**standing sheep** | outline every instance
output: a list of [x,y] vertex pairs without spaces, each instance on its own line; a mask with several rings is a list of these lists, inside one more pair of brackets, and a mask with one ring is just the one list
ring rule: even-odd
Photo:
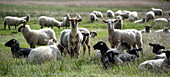
[[52,17],[42,16],[40,17],[39,18],[39,24],[41,27],[42,30],[43,26],[48,26],[49,29],[50,25],[52,29],[54,26],[58,27],[59,30],[60,28],[61,24],[62,23]]
[[90,13],[90,18],[91,22],[96,21],[98,21],[98,19],[96,15],[94,13]]
[[66,14],[66,17],[63,17],[62,22],[63,23],[62,26],[63,28],[66,27],[66,29],[70,27],[71,24],[69,20],[71,17],[71,15],[70,14]]
[[23,35],[27,42],[30,46],[30,48],[35,48],[36,45],[47,45],[47,41],[44,40],[46,39],[56,39],[55,33],[52,29],[48,28],[37,30],[31,30],[31,29],[28,24],[27,26],[25,22],[18,30],[20,33],[21,31]]
[[8,16],[4,18],[4,24],[3,22],[5,31],[6,29],[6,25],[8,25],[8,29],[10,30],[10,26],[15,26],[15,30],[17,26],[24,23],[24,22],[28,22],[30,18],[30,15],[28,13],[26,17],[20,17],[22,18]]
[[134,12],[129,12],[128,17],[129,21],[131,21],[131,22],[138,19],[138,14],[135,10]]
[[151,8],[152,10],[155,14],[155,15],[162,16],[163,14],[163,13],[162,9],[159,9]]
[[146,13],[146,21],[149,22],[147,21],[151,20],[155,19],[155,13],[152,11],[150,11]]
[[112,18],[114,17],[114,12],[111,10],[107,10],[107,17]]
[[95,11],[91,12],[93,13],[99,18],[103,18],[103,14],[99,11]]

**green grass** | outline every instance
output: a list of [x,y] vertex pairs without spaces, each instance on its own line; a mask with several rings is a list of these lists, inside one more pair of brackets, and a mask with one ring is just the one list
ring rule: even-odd
[[[95,30],[97,31],[98,35],[96,38],[92,39],[90,43],[91,47],[96,43],[101,40],[104,41],[110,46],[108,39],[107,24],[103,23],[102,24],[102,19],[93,23],[90,22],[88,17],[90,13],[94,10],[98,10],[104,12],[104,16],[106,10],[111,9],[115,11],[119,9],[133,10],[141,11],[145,11],[145,13],[151,7],[146,7],[145,6],[143,10],[142,7],[128,8],[123,8],[101,7],[80,7],[70,6],[60,7],[52,6],[30,5],[24,5],[4,4],[0,4],[0,42],[0,76],[53,76],[57,76],[55,75],[62,76],[140,76],[144,77],[157,76],[170,76],[170,73],[157,73],[148,71],[144,71],[142,72],[138,70],[138,65],[142,62],[149,59],[153,59],[154,55],[151,50],[153,49],[148,45],[149,42],[156,43],[160,43],[160,44],[165,46],[167,50],[169,47],[170,49],[169,43],[170,39],[168,35],[157,36],[152,33],[150,34],[143,34],[143,39],[144,57],[140,57],[139,59],[139,63],[133,64],[129,64],[121,66],[116,66],[112,69],[105,70],[99,60],[94,59],[94,55],[96,51],[91,48],[91,56],[88,56],[88,52],[84,56],[81,49],[80,54],[81,52],[79,59],[73,58],[72,60],[69,55],[63,56],[61,60],[56,61],[52,61],[41,64],[34,64],[29,62],[28,63],[26,59],[13,59],[12,56],[11,52],[9,47],[5,47],[4,44],[11,39],[15,39],[19,41],[20,43],[20,47],[30,48],[29,47],[29,46],[21,33],[14,29],[14,26],[10,26],[12,30],[4,30],[3,27],[3,18],[8,15],[15,16],[20,16],[18,17],[25,16],[28,12],[31,16],[31,20],[27,24],[30,25],[31,29],[40,29],[40,25],[38,23],[38,17],[42,15],[45,15],[54,17],[59,20],[61,20],[64,15],[69,12],[69,13],[73,14],[73,18],[76,13],[82,13],[82,17],[83,21],[79,23],[79,27],[83,27],[89,29],[90,31]],[[123,29],[135,29],[139,30],[144,29],[144,26],[148,25],[152,26],[152,30],[162,29],[164,27],[170,27],[169,22],[167,23],[155,23],[151,21],[147,23],[143,24],[135,24],[128,21],[129,20],[124,20],[124,25]],[[58,42],[60,41],[59,39],[60,33],[63,29],[64,28],[58,29],[55,27],[52,29],[55,31]],[[138,10],[137,10],[138,8],[142,8]],[[107,19],[106,17],[103,19]]]

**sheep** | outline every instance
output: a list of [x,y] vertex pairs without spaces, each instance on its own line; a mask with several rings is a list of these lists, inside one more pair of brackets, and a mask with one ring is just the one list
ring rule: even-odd
[[115,12],[115,16],[119,16],[122,12],[122,10],[119,10]]
[[153,53],[157,54],[156,55],[154,59],[164,59],[166,57],[164,52],[163,54],[161,50],[166,48],[165,47],[160,45],[160,44],[155,43],[157,44],[155,44],[149,43],[150,46],[153,47]]
[[6,44],[5,42],[5,46],[10,47],[11,47],[11,51],[13,56],[13,58],[25,58],[26,57],[27,58],[29,54],[32,49],[28,48],[22,48],[19,46],[19,42],[17,40],[13,39],[9,40]]
[[114,12],[111,10],[107,10],[107,17],[112,18],[114,17]]
[[117,20],[110,19],[108,20],[103,20],[104,23],[107,23],[108,33],[109,37],[108,38],[110,45],[111,43],[111,48],[115,48],[115,45],[117,48],[118,44],[117,40],[118,42],[118,40],[121,41],[125,41],[126,42],[135,48],[136,48],[136,43],[138,47],[138,48],[142,48],[142,43],[143,45],[142,40],[142,36],[141,32],[137,31],[138,30],[132,29],[122,30],[114,29],[114,25],[120,20],[115,19]]
[[90,13],[90,18],[91,22],[96,21],[98,21],[98,17],[93,13]]
[[80,14],[76,14],[76,17],[74,18],[81,18]]
[[69,34],[68,38],[69,36],[68,41],[68,47],[70,54],[71,52],[71,57],[73,57],[75,52],[76,52],[77,59],[79,57],[79,53],[81,45],[82,40],[83,42],[83,37],[82,33],[78,30],[78,22],[81,22],[82,20],[83,19],[72,18],[68,20],[71,21],[71,25],[72,23],[71,28],[71,32],[70,30]]
[[19,17],[6,16],[4,19],[4,24],[3,22],[5,31],[6,29],[6,25],[8,25],[8,29],[10,30],[10,26],[15,26],[15,31],[17,27],[17,26],[24,23],[24,22],[28,22],[30,19],[30,15],[28,13],[26,17],[17,18]]
[[96,35],[97,37],[97,32],[95,31],[91,31],[90,34],[90,38],[95,38]]
[[157,34],[166,33],[170,33],[170,29],[169,31],[167,27],[164,27],[164,29],[158,30],[157,30],[153,33]]
[[162,9],[159,9],[151,8],[155,15],[162,16],[163,14],[163,13]]
[[153,21],[155,22],[167,22],[169,21],[165,18],[158,18]]
[[95,11],[91,12],[93,13],[99,18],[103,18],[103,14],[99,11]]
[[60,51],[57,46],[57,41],[55,39],[51,39],[50,41],[49,39],[48,46],[44,46],[38,47],[34,49],[32,49],[28,57],[28,61],[33,62],[40,63],[44,63],[42,62],[53,60],[60,59],[61,58],[61,54]]
[[56,39],[55,33],[52,29],[48,28],[46,28],[38,30],[31,30],[30,26],[28,24],[27,26],[25,22],[18,30],[20,33],[21,31],[23,35],[27,42],[30,46],[30,48],[35,48],[36,45],[46,45],[47,43],[48,42],[44,40],[46,39]]
[[131,21],[131,22],[138,19],[138,14],[135,10],[134,12],[129,12],[128,17],[129,21]]
[[147,21],[151,20],[155,19],[155,13],[152,11],[150,11],[146,13],[146,21],[149,22]]
[[63,17],[62,20],[62,26],[63,28],[66,27],[66,29],[70,27],[71,24],[69,20],[71,17],[71,15],[70,14],[66,14],[66,17]]
[[50,25],[52,29],[54,26],[58,27],[58,29],[60,29],[61,23],[62,22],[60,22],[54,18],[53,17],[41,16],[39,18],[39,24],[41,27],[42,30],[43,26],[48,26],[49,29]]
[[121,16],[116,16],[116,19],[120,20],[118,21],[119,22],[115,24],[114,28],[117,29],[121,29],[123,26],[123,21]]
[[145,29],[141,30],[140,29],[141,33],[151,33],[150,27],[151,28],[150,26],[145,26]]
[[146,23],[146,18],[142,18],[142,19],[134,21],[134,23]]
[[162,59],[150,60],[145,61],[138,66],[140,67],[138,67],[140,71],[147,70],[158,72],[169,72],[170,68],[170,63],[169,65],[170,61],[170,50],[167,50],[162,52],[166,54],[166,58]]

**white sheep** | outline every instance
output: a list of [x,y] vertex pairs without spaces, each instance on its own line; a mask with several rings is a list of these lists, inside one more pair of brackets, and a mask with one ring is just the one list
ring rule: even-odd
[[119,22],[115,24],[114,27],[116,29],[122,29],[123,25],[123,20],[121,16],[116,16],[116,19],[120,20],[118,21]]
[[70,20],[71,16],[70,14],[66,14],[66,17],[63,17],[62,22],[62,27],[65,28],[63,27],[69,28],[71,23],[70,24],[69,18]]
[[115,12],[115,16],[119,16],[122,12],[122,10],[119,10]]
[[158,34],[165,33],[170,33],[170,29],[169,31],[167,27],[164,27],[164,29],[158,30],[157,29],[154,33]]
[[122,30],[114,29],[114,25],[120,20],[115,19],[117,20],[110,19],[108,20],[103,20],[104,23],[107,23],[108,33],[109,36],[108,39],[110,43],[112,48],[115,48],[115,45],[117,47],[119,43],[118,40],[120,41],[124,41],[128,43],[129,45],[134,47],[135,49],[136,47],[136,43],[138,47],[138,48],[142,48],[142,43],[143,45],[142,40],[142,36],[141,32],[137,31],[138,30],[132,29]]
[[114,17],[114,12],[111,10],[107,10],[107,17],[112,18]]
[[97,32],[95,31],[91,31],[90,34],[90,38],[95,38],[96,35],[97,37]]
[[23,35],[27,42],[30,46],[30,48],[35,48],[36,45],[47,45],[47,41],[44,40],[47,39],[56,39],[55,33],[52,29],[48,28],[46,28],[38,30],[31,30],[30,26],[25,24],[23,24],[18,30],[20,33],[21,31]]
[[131,22],[138,19],[138,14],[135,10],[134,12],[129,12],[128,17],[129,21],[131,21]]
[[103,18],[103,14],[99,11],[95,11],[91,12],[93,13],[99,18]]
[[155,13],[152,11],[150,11],[146,13],[146,21],[149,22],[147,21],[151,20],[155,19]]
[[158,18],[153,21],[155,22],[167,22],[169,21],[165,18]]
[[98,20],[97,16],[93,13],[90,13],[90,19],[93,23],[93,21],[98,21]]
[[4,24],[3,22],[5,31],[6,29],[6,25],[8,25],[8,29],[10,30],[10,26],[15,26],[15,30],[17,26],[24,23],[24,22],[28,22],[30,19],[30,15],[28,13],[27,16],[19,18],[18,17],[6,16],[4,19]]
[[134,23],[146,23],[146,18],[142,18],[142,19],[134,21]]
[[42,30],[43,26],[47,26],[53,28],[55,26],[59,28],[60,30],[61,23],[62,22],[60,22],[54,18],[53,17],[41,16],[39,18],[39,24],[41,27]]
[[163,14],[163,13],[162,9],[159,9],[151,8],[152,10],[155,14],[155,15],[162,16]]
[[76,17],[74,18],[81,18],[81,15],[80,14],[76,14]]
[[51,39],[50,41],[49,39],[48,46],[42,46],[31,50],[31,51],[28,57],[28,61],[32,62],[36,62],[41,63],[47,61],[60,59],[61,58],[61,54],[60,51],[57,46],[57,41],[55,39]]
[[151,28],[150,26],[145,26],[145,29],[141,30],[140,29],[141,33],[151,33],[150,27]]

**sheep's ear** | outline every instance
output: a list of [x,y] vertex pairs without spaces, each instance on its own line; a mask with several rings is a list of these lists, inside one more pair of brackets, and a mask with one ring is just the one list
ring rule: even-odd
[[138,49],[136,50],[138,51],[142,51],[144,49],[140,48]]
[[163,49],[165,49],[165,47],[163,46],[160,47]]
[[114,52],[115,55],[119,55],[119,53],[118,52]]
[[102,22],[107,23],[107,21],[106,20],[102,20]]
[[23,22],[23,26],[25,27],[26,23],[25,19]]
[[53,42],[57,43],[57,40],[55,39],[53,39]]
[[83,19],[78,19],[77,22],[81,22],[82,20]]
[[114,22],[115,23],[119,21],[117,18]]
[[151,43],[148,44],[151,46],[153,46],[153,44]]

